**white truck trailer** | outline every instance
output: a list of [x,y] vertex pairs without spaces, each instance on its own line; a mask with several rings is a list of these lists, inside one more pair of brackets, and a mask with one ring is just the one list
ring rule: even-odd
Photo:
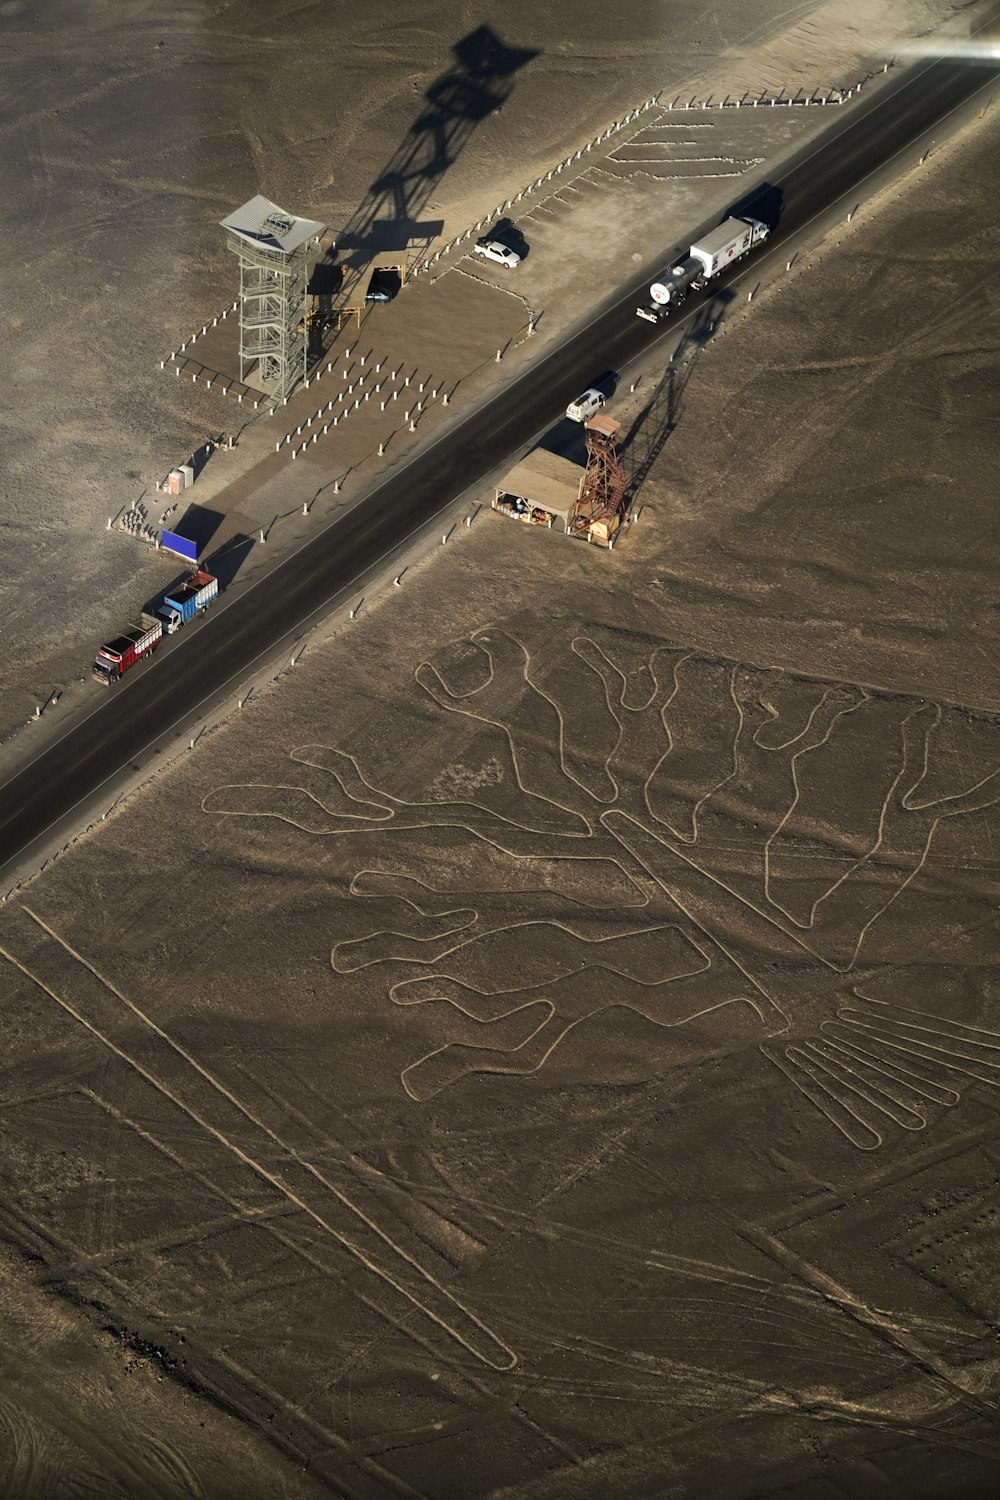
[[636,309],[637,315],[648,321],[655,323],[683,304],[689,292],[700,290],[728,266],[742,259],[766,241],[771,227],[755,219],[728,218],[690,247],[689,255],[650,287],[650,305]]

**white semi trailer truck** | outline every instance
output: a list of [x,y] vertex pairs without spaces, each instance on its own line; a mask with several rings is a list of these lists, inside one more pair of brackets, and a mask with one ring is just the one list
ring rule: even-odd
[[654,323],[668,316],[673,310],[682,305],[690,291],[698,291],[729,266],[746,256],[765,242],[770,234],[770,227],[763,222],[753,219],[728,218],[690,247],[689,255],[650,287],[650,305],[636,309],[637,315]]

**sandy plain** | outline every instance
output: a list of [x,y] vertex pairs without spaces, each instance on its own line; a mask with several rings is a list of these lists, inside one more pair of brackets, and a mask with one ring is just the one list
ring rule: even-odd
[[[313,640],[301,661],[0,911],[5,1041],[1,1293],[12,1327],[3,1410],[7,1494],[598,1496],[969,1496],[987,1491],[998,1466],[996,1204],[1000,1008],[996,964],[997,805],[1000,801],[991,421],[998,377],[997,203],[985,192],[999,136],[988,116],[798,265],[621,402],[639,457],[673,424],[642,484],[642,520],[611,555],[484,515],[355,620]],[[794,55],[796,37],[774,37],[760,55]]]

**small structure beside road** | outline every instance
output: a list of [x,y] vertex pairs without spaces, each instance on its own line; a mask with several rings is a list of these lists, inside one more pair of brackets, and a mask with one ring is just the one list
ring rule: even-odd
[[551,528],[555,520],[561,520],[563,532],[569,532],[577,500],[583,471],[579,465],[561,456],[540,448],[526,455],[498,482],[492,508],[500,513],[528,524],[541,524]]
[[620,533],[629,526],[628,478],[618,458],[617,445],[620,423],[600,412],[586,423],[587,464],[585,468],[559,455],[540,448],[531,452],[502,477],[496,487],[492,508],[502,514],[526,524],[544,525],[551,529],[555,520],[561,520],[564,534],[612,548]]

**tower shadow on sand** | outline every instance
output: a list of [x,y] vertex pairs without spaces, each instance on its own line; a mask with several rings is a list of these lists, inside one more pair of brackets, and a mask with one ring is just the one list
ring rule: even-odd
[[362,265],[377,253],[425,248],[443,229],[443,220],[422,218],[430,199],[449,167],[453,165],[479,123],[503,108],[513,89],[515,75],[538,55],[536,50],[507,46],[488,25],[482,25],[453,45],[454,63],[425,91],[423,107],[404,139],[368,189],[365,197],[338,235],[337,246],[317,265],[309,291],[321,297],[339,283],[339,268],[332,263]]

